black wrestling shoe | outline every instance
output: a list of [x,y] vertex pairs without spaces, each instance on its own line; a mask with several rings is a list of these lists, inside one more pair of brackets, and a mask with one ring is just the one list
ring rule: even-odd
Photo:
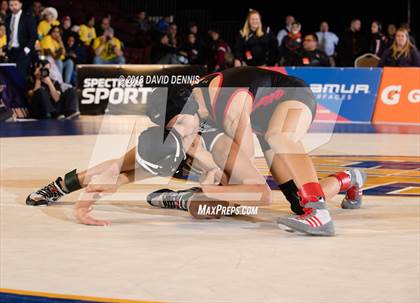
[[188,202],[191,197],[196,193],[201,192],[201,189],[197,187],[194,187],[186,190],[175,191],[168,189],[163,189],[155,191],[149,194],[146,199],[151,206],[163,208],[177,209],[188,210]]
[[61,188],[60,183],[63,179],[59,176],[55,181],[40,189],[32,193],[27,197],[26,202],[27,205],[35,206],[48,205],[56,201],[67,193]]

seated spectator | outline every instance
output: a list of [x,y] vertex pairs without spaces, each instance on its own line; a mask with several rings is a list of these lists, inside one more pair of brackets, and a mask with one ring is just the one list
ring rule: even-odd
[[73,34],[72,27],[72,22],[70,17],[68,16],[64,16],[62,19],[61,32],[61,36],[62,34],[63,41],[67,41],[68,36],[72,34]]
[[200,47],[197,42],[196,35],[192,33],[188,33],[187,39],[182,46],[179,51],[179,54],[181,58],[178,58],[181,63],[195,65],[193,64],[198,64],[199,57],[200,51]]
[[8,1],[6,0],[2,0],[0,3],[0,24],[5,24],[7,16],[8,16],[9,12]]
[[318,39],[316,34],[306,34],[303,40],[303,49],[294,55],[293,62],[292,60],[292,65],[297,66],[330,66],[330,62],[329,58],[326,53],[317,48],[318,44]]
[[99,27],[96,31],[96,32],[98,36],[102,36],[107,29],[111,28],[111,18],[110,16],[106,16],[102,18],[100,23],[99,26]]
[[253,66],[263,66],[267,65],[270,66],[274,65],[277,55],[277,41],[271,33],[269,28],[265,29],[262,24],[261,20],[261,16],[259,12],[255,10],[250,10],[245,23],[236,40],[234,52],[235,56],[234,66],[240,66],[244,65]]
[[283,42],[280,48],[280,65],[291,65],[295,53],[300,51],[302,47],[302,43],[301,24],[297,22],[292,23],[291,31],[283,38]]
[[196,37],[198,36],[198,26],[196,22],[192,21],[193,22],[189,22],[187,26],[187,34],[191,33],[197,36]]
[[232,66],[234,58],[231,50],[228,44],[220,37],[220,33],[216,30],[209,30],[209,34],[212,41],[211,48],[212,56],[209,63],[209,70],[214,72],[222,70]]
[[28,84],[28,100],[31,116],[38,119],[71,119],[79,116],[77,95],[75,89],[71,87],[66,89],[63,93],[60,83],[50,78],[50,64],[47,60],[42,60],[35,63]]
[[140,10],[136,15],[133,24],[137,29],[138,31],[142,33],[146,33],[150,31],[152,27],[151,24],[147,18],[146,11],[144,10]]
[[66,54],[65,47],[61,37],[60,28],[59,26],[53,26],[50,31],[48,35],[44,37],[41,41],[41,45],[42,53],[46,56],[50,56],[53,58],[56,65],[59,71],[62,76],[65,83],[70,83],[74,68],[73,60],[66,60]]
[[170,15],[165,15],[167,16],[163,16],[163,18],[158,21],[157,25],[157,29],[161,32],[167,32],[172,19]]
[[7,42],[6,29],[5,25],[0,24],[0,63],[5,62],[6,58]]
[[177,57],[176,53],[176,49],[172,47],[169,43],[169,39],[168,34],[164,33],[162,33],[159,38],[158,43],[157,43],[152,47],[151,54],[151,63],[156,64],[178,64],[180,63]]
[[335,62],[336,48],[339,40],[336,34],[332,32],[329,31],[329,24],[325,21],[320,24],[320,31],[316,33],[318,39],[319,45],[320,50],[326,53],[330,60],[331,65],[335,67]]
[[40,22],[41,18],[41,13],[44,8],[41,2],[42,1],[36,0],[32,2],[32,15],[36,22],[37,25]]
[[395,24],[389,24],[387,28],[387,34],[386,32],[387,40],[387,47],[389,47],[393,44],[396,31],[397,31],[397,28]]
[[400,28],[406,29],[409,35],[410,42],[414,45],[418,44],[417,43],[416,37],[415,36],[411,30],[411,27],[409,22],[405,22],[400,25]]
[[97,38],[96,34],[95,25],[95,18],[92,16],[88,16],[86,19],[86,24],[84,24],[80,25],[79,34],[80,39],[86,46],[90,46],[93,40]]
[[114,31],[112,28],[108,28],[103,34],[103,35],[95,39],[93,44],[93,48],[95,52],[94,64],[125,64],[125,59],[123,55],[122,46],[121,42],[118,38],[114,37]]
[[371,25],[371,33],[369,45],[369,52],[379,57],[381,57],[381,56],[383,52],[387,47],[387,41],[386,37],[382,32],[382,26],[380,22],[378,21],[373,21]]
[[60,26],[60,22],[56,19],[58,18],[58,13],[56,9],[52,7],[47,7],[41,12],[41,16],[42,20],[38,25],[37,30],[39,40],[41,40],[48,34],[51,29],[52,26]]
[[395,35],[395,39],[391,47],[384,51],[381,58],[379,65],[380,67],[389,66],[408,67],[413,66],[420,67],[420,54],[416,47],[410,40],[408,31],[404,27],[397,30]]
[[86,49],[82,46],[80,41],[77,36],[78,35],[74,33],[74,34],[69,35],[66,41],[65,42],[66,54],[66,58],[72,59],[75,64],[75,65],[80,64],[85,64],[87,63],[86,58],[87,58]]
[[175,23],[171,23],[168,28],[168,31],[169,43],[172,47],[177,48],[180,46],[178,34],[178,28],[176,24]]

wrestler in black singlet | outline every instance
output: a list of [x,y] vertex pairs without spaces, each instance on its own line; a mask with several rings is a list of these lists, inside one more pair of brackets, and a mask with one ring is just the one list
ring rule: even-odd
[[[266,132],[272,115],[278,104],[287,100],[296,100],[301,102],[308,106],[312,113],[312,117],[315,117],[316,105],[316,100],[307,84],[303,81],[297,78],[264,68],[252,67],[240,67],[225,70],[219,73],[212,74],[205,77],[197,84],[193,87],[200,87],[202,90],[206,107],[210,114],[210,124],[215,127],[223,130],[224,126],[223,122],[228,109],[233,98],[236,93],[244,90],[248,92],[252,98],[253,102],[253,107],[251,115],[251,122],[253,130],[257,135],[263,151],[269,150],[271,148],[263,137]],[[215,95],[216,100],[214,101],[212,106],[208,87],[211,81],[218,76],[220,76],[219,88]],[[203,131],[203,136],[206,145],[212,145],[215,137],[210,131],[207,135]]]

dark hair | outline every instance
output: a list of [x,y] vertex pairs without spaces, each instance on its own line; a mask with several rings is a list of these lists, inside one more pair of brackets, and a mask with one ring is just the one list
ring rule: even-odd
[[61,35],[61,31],[60,26],[56,25],[55,25],[51,27],[48,33],[48,35],[51,35],[54,30],[58,28],[60,32]]
[[373,23],[377,24],[378,28],[378,31],[381,32],[382,30],[382,23],[376,20],[374,20],[373,22],[372,20],[372,25]]
[[187,28],[190,29],[191,27],[198,26],[196,22],[194,21],[192,21],[187,24]]
[[85,22],[86,24],[92,19],[96,19],[94,15],[92,14],[88,14],[85,18]]

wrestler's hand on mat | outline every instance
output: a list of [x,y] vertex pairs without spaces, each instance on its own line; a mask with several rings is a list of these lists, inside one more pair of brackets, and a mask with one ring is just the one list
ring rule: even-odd
[[107,226],[111,225],[111,221],[105,220],[96,219],[91,216],[90,215],[93,209],[93,205],[96,201],[78,201],[74,206],[74,210],[73,212],[76,219],[79,223],[87,225],[102,226]]

